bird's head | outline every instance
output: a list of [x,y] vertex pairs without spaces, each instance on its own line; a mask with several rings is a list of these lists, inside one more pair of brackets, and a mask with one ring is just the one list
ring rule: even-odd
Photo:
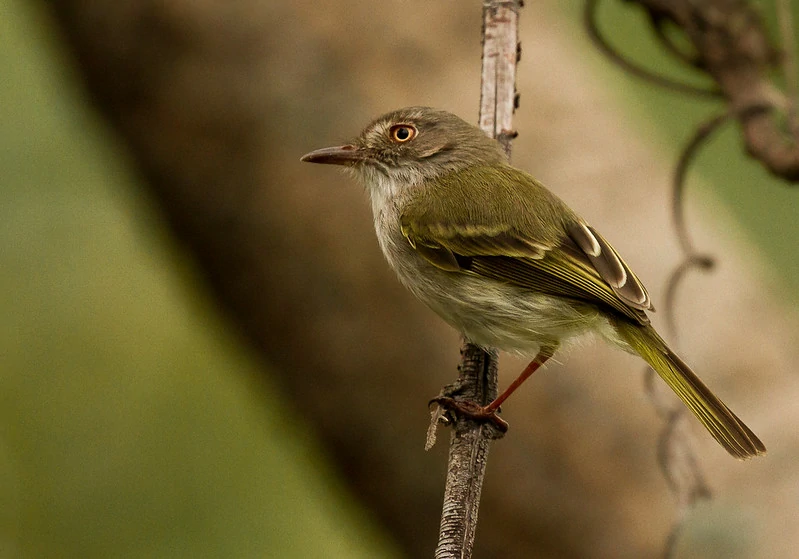
[[330,164],[345,165],[363,182],[371,189],[389,187],[393,190],[408,188],[439,176],[475,165],[496,165],[508,160],[500,145],[477,127],[448,112],[426,107],[408,107],[385,114],[372,122],[350,144],[320,149],[309,153],[302,157],[302,161]]

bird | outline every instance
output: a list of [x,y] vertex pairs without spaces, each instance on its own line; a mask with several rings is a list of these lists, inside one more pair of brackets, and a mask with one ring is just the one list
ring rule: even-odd
[[618,348],[641,357],[660,376],[722,447],[739,460],[766,453],[766,448],[759,438],[711,391],[655,330],[647,313],[655,310],[645,287],[614,247],[592,226],[532,175],[511,165],[502,146],[477,127],[447,111],[421,106],[398,109],[374,119],[351,143],[310,151],[301,161],[343,166],[369,193],[378,243],[387,261],[403,285],[474,345],[498,349],[531,358],[530,363],[506,390],[486,406],[459,409],[470,417],[504,423],[496,417],[501,403],[567,342],[591,332]]

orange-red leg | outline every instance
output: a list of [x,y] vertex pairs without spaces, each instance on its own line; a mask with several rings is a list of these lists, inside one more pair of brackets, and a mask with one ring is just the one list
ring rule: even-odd
[[486,406],[482,408],[483,412],[487,414],[491,414],[498,410],[502,403],[537,370],[549,359],[553,356],[558,346],[543,346],[539,351],[536,357],[527,366],[517,378],[499,396]]
[[553,356],[558,346],[554,345],[549,345],[541,347],[536,356],[506,390],[486,406],[480,406],[471,401],[457,400],[448,396],[441,396],[432,400],[445,408],[452,409],[469,418],[480,421],[491,421],[502,432],[507,430],[508,424],[498,416],[497,412],[502,403],[537,370],[549,359]]

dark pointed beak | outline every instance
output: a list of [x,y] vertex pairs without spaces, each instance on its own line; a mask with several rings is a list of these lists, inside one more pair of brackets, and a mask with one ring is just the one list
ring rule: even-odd
[[364,153],[361,149],[354,145],[345,145],[340,146],[324,148],[313,151],[302,156],[301,161],[306,162],[342,165],[351,165],[364,159]]

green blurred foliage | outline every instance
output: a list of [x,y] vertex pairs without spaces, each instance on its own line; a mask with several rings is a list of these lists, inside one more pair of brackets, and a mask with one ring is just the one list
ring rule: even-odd
[[113,137],[89,108],[47,18],[18,1],[4,5],[0,22],[0,123],[0,309],[0,557],[370,557],[391,555],[381,537],[336,481],[308,429],[283,407],[274,388],[264,385],[255,359],[222,320],[147,199]]

